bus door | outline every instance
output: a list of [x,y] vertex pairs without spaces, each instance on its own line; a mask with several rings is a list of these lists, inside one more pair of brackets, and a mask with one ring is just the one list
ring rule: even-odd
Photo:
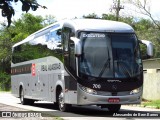
[[69,40],[69,66],[72,71],[73,71],[77,70],[75,68],[75,46],[73,41],[71,40]]
[[74,36],[74,34],[72,33],[70,28],[65,28],[61,31],[63,31],[62,37],[64,46],[63,45],[64,59],[64,63],[68,70],[73,70],[74,73],[75,69],[75,58],[74,51],[75,45],[74,47],[74,42],[71,40],[70,39],[71,36]]
[[[73,34],[75,33],[70,32],[73,31],[69,28],[63,28],[62,31],[63,48],[64,58],[64,65],[67,70],[70,73],[74,76],[76,73],[75,51],[75,46],[74,41],[71,40],[70,37],[75,35]],[[76,93],[77,88],[77,84],[73,77],[71,76],[66,76],[68,77],[64,77],[65,83],[65,88],[69,90],[69,91],[65,93],[65,102],[68,103],[76,103],[77,94]]]

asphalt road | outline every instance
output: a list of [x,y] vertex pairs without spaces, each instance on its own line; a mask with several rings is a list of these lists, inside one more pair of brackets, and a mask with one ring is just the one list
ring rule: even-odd
[[[21,111],[36,111],[36,112],[40,111],[48,115],[45,117],[52,116],[58,116],[63,118],[67,120],[82,120],[80,119],[87,120],[111,120],[109,119],[116,120],[122,120],[126,119],[135,120],[143,120],[147,118],[147,120],[158,119],[160,119],[160,114],[160,110],[156,109],[146,108],[137,107],[129,106],[122,106],[120,111],[117,113],[111,113],[106,109],[102,109],[98,107],[94,106],[73,106],[70,112],[61,112],[57,110],[53,103],[42,101],[44,102],[36,102],[32,105],[21,105],[20,102],[19,98],[16,98],[9,93],[0,92],[0,103],[4,104],[18,108],[16,111],[18,111],[18,109]],[[6,107],[4,111],[12,111],[12,109],[8,109]],[[150,117],[153,116],[157,116],[158,115],[159,117]],[[132,117],[134,116],[139,116],[137,117]],[[2,111],[1,108],[0,111]],[[122,117],[119,117],[120,116]]]

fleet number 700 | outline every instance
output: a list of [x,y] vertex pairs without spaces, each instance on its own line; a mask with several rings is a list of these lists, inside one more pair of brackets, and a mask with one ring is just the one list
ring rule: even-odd
[[93,84],[93,88],[100,89],[101,87],[101,85],[99,84]]

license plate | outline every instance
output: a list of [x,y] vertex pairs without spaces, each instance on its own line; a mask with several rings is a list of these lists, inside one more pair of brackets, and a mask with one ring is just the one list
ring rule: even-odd
[[120,99],[118,98],[109,98],[108,101],[110,103],[119,103],[120,101]]

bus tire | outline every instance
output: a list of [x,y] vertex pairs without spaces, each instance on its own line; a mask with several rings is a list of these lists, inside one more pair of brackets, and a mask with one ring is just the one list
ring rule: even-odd
[[120,110],[121,106],[121,104],[111,104],[107,105],[109,107],[107,107],[110,112],[118,112]]
[[58,95],[58,106],[60,111],[65,112],[70,110],[71,105],[69,104],[64,103],[64,94],[62,90],[61,89]]
[[20,100],[22,105],[26,105],[28,103],[26,98],[24,98],[24,91],[22,87],[20,89]]
[[34,100],[30,99],[28,99],[24,98],[24,91],[22,87],[20,89],[20,100],[22,105],[33,105],[34,104]]

